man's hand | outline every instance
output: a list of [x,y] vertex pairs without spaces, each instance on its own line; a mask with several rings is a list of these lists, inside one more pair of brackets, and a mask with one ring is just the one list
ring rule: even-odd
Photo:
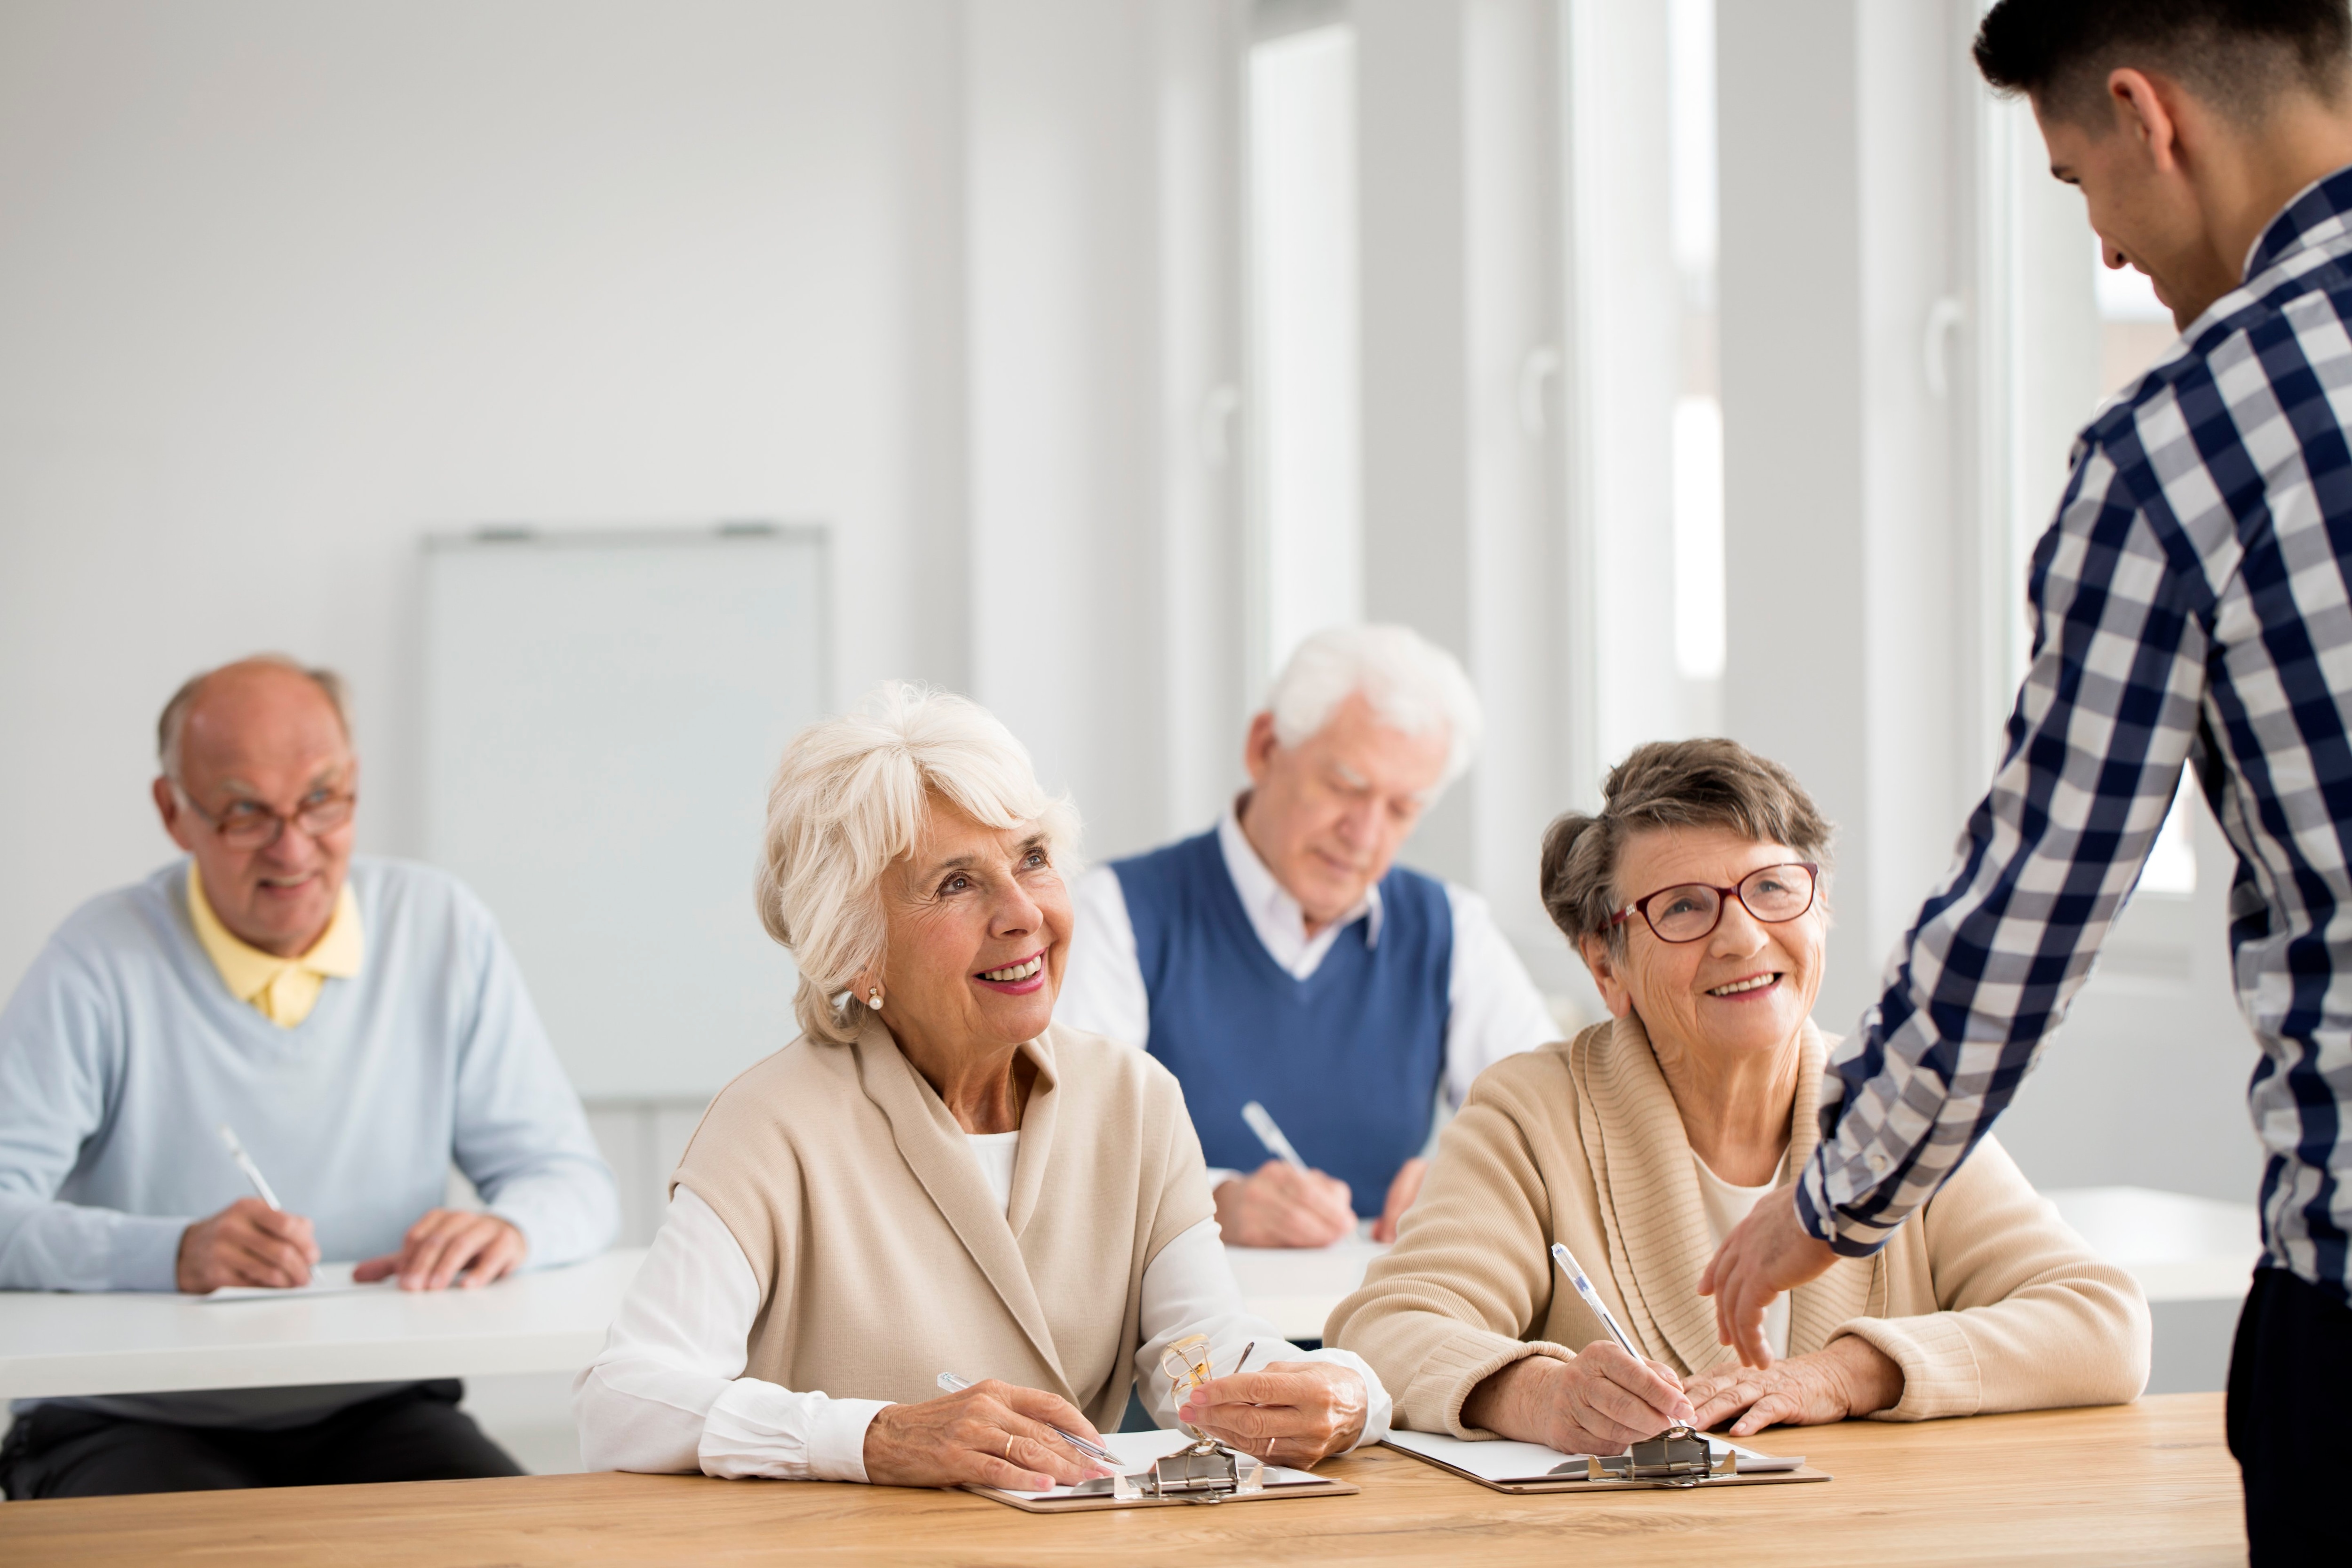
[[1538,1443],[1564,1453],[1616,1454],[1678,1422],[1693,1422],[1696,1410],[1674,1371],[1660,1362],[1637,1360],[1612,1339],[1591,1343],[1570,1362],[1543,1355],[1525,1356],[1478,1384],[1463,1405],[1462,1423],[1510,1439]]
[[1697,1425],[1704,1430],[1744,1411],[1728,1433],[1736,1438],[1749,1436],[1775,1424],[1818,1425],[1862,1416],[1898,1404],[1906,1383],[1900,1365],[1861,1337],[1845,1334],[1812,1354],[1780,1360],[1764,1370],[1732,1364],[1696,1374],[1685,1386],[1697,1409]]
[[402,1289],[436,1290],[448,1287],[464,1271],[463,1288],[473,1289],[490,1283],[519,1267],[528,1251],[522,1233],[504,1220],[485,1213],[436,1208],[428,1211],[406,1231],[401,1251],[360,1262],[352,1272],[355,1282],[370,1282],[396,1274]]
[[291,1288],[306,1285],[319,1256],[310,1221],[302,1216],[277,1210],[257,1197],[246,1197],[210,1217],[189,1226],[183,1233],[177,1255],[175,1286],[181,1291],[204,1294],[226,1286]]
[[1417,1197],[1427,1171],[1427,1160],[1416,1157],[1407,1161],[1398,1171],[1390,1186],[1381,1215],[1371,1229],[1371,1240],[1382,1243],[1393,1243],[1402,1216]]
[[1797,1213],[1793,1187],[1763,1198],[1725,1240],[1699,1280],[1699,1294],[1714,1296],[1719,1342],[1736,1348],[1746,1366],[1769,1368],[1774,1360],[1762,1329],[1765,1312],[1774,1298],[1818,1277],[1836,1260],[1832,1248],[1806,1233]]
[[1262,1247],[1318,1247],[1331,1244],[1355,1230],[1356,1220],[1349,1185],[1319,1172],[1300,1172],[1279,1161],[1270,1160],[1249,1176],[1224,1182],[1213,1194],[1217,1220],[1227,1244]]

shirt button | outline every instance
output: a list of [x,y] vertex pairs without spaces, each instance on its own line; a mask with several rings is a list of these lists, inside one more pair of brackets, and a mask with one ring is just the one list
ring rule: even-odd
[[1885,1175],[1889,1161],[1884,1152],[1874,1152],[1867,1158],[1867,1163],[1874,1174]]

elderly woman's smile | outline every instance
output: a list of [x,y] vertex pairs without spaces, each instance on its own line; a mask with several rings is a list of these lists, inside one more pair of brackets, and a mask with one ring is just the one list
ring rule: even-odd
[[[1613,1012],[1638,1014],[1663,1057],[1739,1058],[1753,1053],[1785,1057],[1817,996],[1822,968],[1827,921],[1801,854],[1784,844],[1757,841],[1728,826],[1652,828],[1626,835],[1614,881],[1621,919],[1608,938],[1588,937],[1583,943],[1597,982]],[[1794,918],[1768,921],[1757,917],[1749,900],[1773,911],[1775,896],[1802,909]],[[1658,928],[1680,936],[1682,921],[1704,932],[1692,940],[1668,941]],[[1805,898],[1792,897],[1789,884],[1801,880]],[[1717,910],[1713,930],[1706,930],[1707,910]],[[1735,888],[1747,896],[1724,896],[1722,889]]]
[[1074,917],[1068,891],[1049,840],[1033,823],[998,827],[981,823],[943,797],[932,796],[923,837],[885,878],[888,960],[879,979],[881,1017],[918,1062],[929,1064],[947,1040],[988,1044],[1004,1053],[1046,1028],[1061,983]]

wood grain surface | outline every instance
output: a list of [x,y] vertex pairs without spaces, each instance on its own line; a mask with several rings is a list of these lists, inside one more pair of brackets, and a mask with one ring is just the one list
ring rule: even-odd
[[1789,1565],[2229,1563],[2245,1560],[2238,1475],[2224,1445],[2220,1394],[2156,1396],[2125,1407],[1897,1425],[1865,1423],[1770,1433],[1761,1447],[1804,1455],[1836,1479],[1826,1485],[1588,1496],[1497,1494],[1385,1448],[1331,1461],[1325,1472],[1360,1486],[1360,1495],[1290,1502],[1048,1517],[1023,1513],[967,1494],[857,1486],[608,1474],[0,1504],[0,1563],[10,1564],[407,1564],[933,1563],[986,1564],[1434,1563],[1666,1564]]

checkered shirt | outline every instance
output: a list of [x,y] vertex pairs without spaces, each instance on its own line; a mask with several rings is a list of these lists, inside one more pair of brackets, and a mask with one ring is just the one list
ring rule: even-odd
[[1822,1147],[1798,1186],[1803,1223],[1843,1255],[1868,1255],[1958,1167],[2016,1091],[2080,985],[2158,834],[2184,763],[2191,768],[2238,858],[2228,906],[2237,994],[2263,1056],[2249,1084],[2250,1109],[2267,1157],[2260,1200],[2267,1259],[2346,1300],[2352,1206],[2352,167],[2300,192],[2254,244],[2240,288],[2213,303],[2163,361],[2100,410],[2078,439],[2056,519],[2034,549],[2029,583],[2033,650],[1990,790],[1970,816],[1949,871],[1891,957],[1881,997],[1832,1062]]

